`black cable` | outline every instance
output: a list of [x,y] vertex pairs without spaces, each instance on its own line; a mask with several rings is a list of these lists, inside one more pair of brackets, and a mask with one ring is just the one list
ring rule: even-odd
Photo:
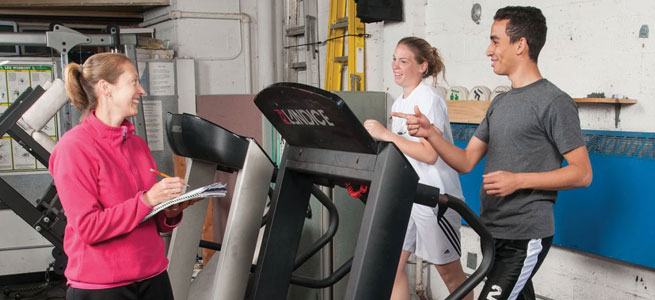
[[[51,273],[54,267],[54,263],[50,263],[44,274],[45,275],[44,282],[38,283],[14,286],[5,286],[3,292],[5,296],[15,299],[37,299],[43,299],[42,294],[45,292],[50,291],[54,288],[59,288],[60,284],[65,284],[65,278],[55,279],[51,278]],[[60,297],[48,295],[48,299],[65,299],[65,292],[63,296]]]
[[301,44],[299,45],[285,46],[284,49],[288,49],[290,48],[306,46],[315,45],[323,45],[327,43],[329,41],[338,39],[351,36],[368,38],[371,37],[371,34],[346,34],[344,35],[335,37],[324,40],[326,41],[321,41],[310,43]]

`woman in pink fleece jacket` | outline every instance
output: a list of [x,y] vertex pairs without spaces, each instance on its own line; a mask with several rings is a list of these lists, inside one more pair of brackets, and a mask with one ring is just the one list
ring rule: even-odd
[[134,126],[125,118],[137,115],[139,98],[146,93],[141,86],[134,66],[125,55],[113,53],[103,53],[91,56],[82,66],[71,62],[66,68],[66,91],[74,106],[86,115],[83,121],[65,134],[54,149],[49,162],[49,168],[52,175],[68,221],[64,238],[64,247],[69,259],[65,273],[68,283],[67,299],[173,299],[170,283],[166,272],[168,261],[165,255],[165,245],[158,232],[170,232],[181,220],[181,212],[188,204],[165,210],[144,222],[139,223],[152,209],[154,205],[180,195],[185,183],[180,177],[167,178],[157,182],[156,175],[148,171],[156,166],[146,142],[134,133]]

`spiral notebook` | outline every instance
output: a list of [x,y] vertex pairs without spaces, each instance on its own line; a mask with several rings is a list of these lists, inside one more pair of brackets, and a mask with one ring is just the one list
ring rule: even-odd
[[226,184],[218,182],[212,184],[201,187],[188,192],[173,199],[161,203],[154,206],[152,211],[146,216],[144,218],[142,222],[149,218],[153,216],[162,210],[168,207],[182,202],[200,198],[211,197],[224,197],[227,192],[226,188]]

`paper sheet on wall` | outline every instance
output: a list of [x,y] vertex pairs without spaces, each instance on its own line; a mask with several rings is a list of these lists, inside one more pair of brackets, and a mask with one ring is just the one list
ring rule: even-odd
[[157,96],[168,96],[175,95],[175,82],[174,63],[170,62],[150,62],[148,67],[149,83],[149,90],[148,95]]
[[146,134],[149,147],[151,151],[163,151],[164,149],[163,125],[162,106],[162,102],[158,100],[143,100],[143,111],[146,129]]
[[52,80],[52,72],[48,70],[44,70],[34,71],[34,70],[30,72],[31,80],[31,86],[34,88],[39,85],[43,87],[44,86],[46,82],[48,82]]
[[[8,104],[2,103],[0,103],[0,115],[2,115],[8,108],[9,107]],[[4,136],[5,137],[9,137],[9,134],[5,133]]]
[[0,103],[8,103],[8,95],[6,77],[6,71],[4,70],[0,70]]
[[10,138],[0,138],[0,170],[11,170],[12,168],[12,159],[11,142]]
[[9,97],[9,102],[12,103],[29,87],[30,87],[30,83],[29,70],[7,70],[7,81]]
[[13,169],[18,170],[32,170],[36,168],[36,159],[22,146],[16,141],[12,139]]

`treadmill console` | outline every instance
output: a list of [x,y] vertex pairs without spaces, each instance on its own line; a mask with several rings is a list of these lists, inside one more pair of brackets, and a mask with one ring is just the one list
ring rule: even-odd
[[369,134],[354,114],[348,107],[343,99],[332,93],[314,87],[296,83],[275,83],[258,93],[254,101],[256,105],[287,142],[290,145],[298,147],[315,148],[359,153],[376,154],[378,148],[377,143]]
[[243,165],[249,143],[246,138],[238,135],[216,124],[197,116],[189,114],[176,114],[168,113],[166,120],[167,137],[169,144],[176,155],[217,163],[219,168],[226,171],[235,171],[241,169]]

